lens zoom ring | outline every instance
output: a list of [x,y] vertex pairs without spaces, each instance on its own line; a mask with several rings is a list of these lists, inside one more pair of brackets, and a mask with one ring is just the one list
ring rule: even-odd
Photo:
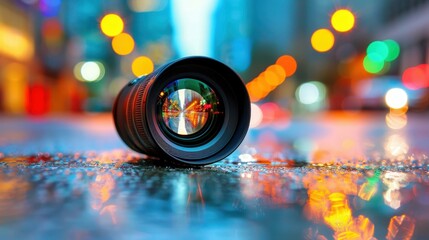
[[127,101],[126,111],[127,131],[129,137],[133,143],[133,144],[137,146],[140,150],[139,152],[145,153],[149,153],[146,150],[146,145],[141,143],[141,142],[138,137],[136,133],[135,135],[136,129],[134,126],[135,118],[133,113],[134,111],[134,97],[137,86],[133,86],[131,90],[127,93],[129,94]]
[[146,78],[146,79],[139,84],[137,91],[137,95],[135,99],[135,111],[133,111],[135,115],[134,120],[135,125],[138,135],[139,138],[147,151],[154,154],[157,153],[153,146],[154,146],[154,143],[150,138],[147,133],[148,133],[148,129],[144,125],[146,121],[146,117],[144,113],[144,108],[146,100],[146,99],[142,97],[145,96],[146,88],[150,80]]
[[[126,144],[130,147],[135,151],[139,152],[143,151],[141,146],[136,144],[136,141],[131,134],[129,129],[129,119],[127,119],[127,108],[126,108],[128,103],[124,104],[120,104],[125,101],[129,102],[127,99],[126,101],[128,93],[130,93],[128,86],[125,86],[119,94],[115,102],[113,112],[115,125],[119,134]],[[124,122],[127,122],[128,124],[124,124]]]

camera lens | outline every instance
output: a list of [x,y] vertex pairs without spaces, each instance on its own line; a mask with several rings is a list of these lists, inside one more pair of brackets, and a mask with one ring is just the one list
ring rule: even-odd
[[223,159],[234,151],[242,141],[248,129],[250,118],[250,101],[245,87],[241,79],[232,69],[220,62],[206,57],[188,57],[172,62],[161,67],[149,75],[134,79],[121,90],[114,104],[113,113],[116,128],[120,136],[129,147],[138,152],[157,157],[171,164],[200,165],[210,164]]

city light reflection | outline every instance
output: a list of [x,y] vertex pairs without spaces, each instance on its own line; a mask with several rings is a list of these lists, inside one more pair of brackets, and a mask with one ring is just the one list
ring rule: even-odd
[[387,139],[384,146],[387,156],[390,156],[398,158],[403,158],[407,154],[409,150],[409,146],[405,138],[399,134],[391,134]]
[[407,124],[407,115],[404,113],[400,114],[389,112],[390,113],[386,114],[386,123],[389,128],[397,130],[400,129],[404,128]]
[[405,173],[397,172],[387,172],[382,176],[382,181],[388,188],[383,194],[385,204],[394,209],[398,209],[401,205],[401,194],[400,189],[404,187],[408,184],[407,176]]
[[373,238],[375,226],[370,219],[362,215],[353,218],[353,210],[349,203],[349,195],[355,196],[358,195],[358,187],[355,180],[360,176],[352,174],[337,174],[336,176],[324,175],[319,175],[313,174],[303,179],[304,184],[308,189],[308,200],[304,208],[304,212],[308,218],[320,224],[324,223],[334,231],[334,239],[369,239]]
[[108,203],[111,198],[112,193],[116,186],[116,182],[111,173],[104,173],[102,174],[96,175],[94,181],[90,183],[89,188],[91,208],[96,211],[100,214],[100,216],[108,216],[113,224],[117,224],[118,222],[117,209],[117,205]]
[[23,214],[28,210],[25,204],[25,199],[31,186],[30,183],[23,178],[16,175],[12,173],[13,174],[6,175],[0,172],[0,224],[5,222],[10,221],[19,216]]
[[390,240],[397,239],[403,239],[405,240],[412,239],[414,233],[415,225],[415,221],[413,218],[406,215],[402,215],[400,216],[393,216],[390,221],[388,228],[388,232],[386,236],[386,239]]

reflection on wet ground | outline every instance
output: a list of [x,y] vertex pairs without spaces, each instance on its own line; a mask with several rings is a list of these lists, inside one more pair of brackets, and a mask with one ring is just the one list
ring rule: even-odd
[[292,121],[286,129],[266,127],[252,131],[238,151],[222,162],[196,169],[159,167],[126,149],[115,134],[109,117],[94,116],[76,120],[5,120],[0,129],[3,133],[0,147],[0,239],[88,239],[92,238],[115,239],[170,238],[211,239],[225,238],[230,239],[424,239],[429,233],[429,166],[427,142],[428,127],[420,117],[408,118],[415,123],[408,125],[406,130],[392,131],[376,118],[345,119],[337,116],[326,116],[313,121]]

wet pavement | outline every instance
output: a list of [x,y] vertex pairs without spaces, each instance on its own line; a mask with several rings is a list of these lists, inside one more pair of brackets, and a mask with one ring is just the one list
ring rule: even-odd
[[429,234],[429,127],[427,114],[410,114],[404,119],[391,121],[382,113],[330,113],[270,122],[259,128],[251,130],[244,142],[236,152],[222,162],[199,168],[171,168],[158,166],[144,156],[129,151],[116,134],[111,117],[107,115],[93,115],[26,119],[0,116],[0,239],[262,239],[425,239]]

